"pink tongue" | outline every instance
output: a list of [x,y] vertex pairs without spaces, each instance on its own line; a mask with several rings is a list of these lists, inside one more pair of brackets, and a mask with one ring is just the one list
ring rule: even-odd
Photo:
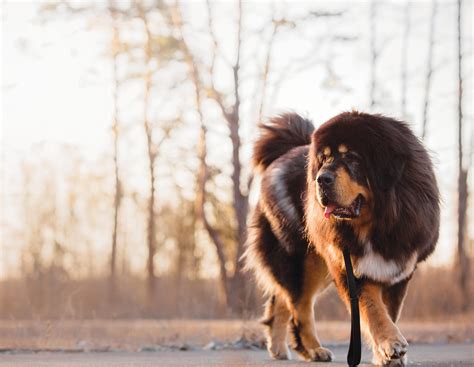
[[325,218],[329,219],[331,214],[336,208],[337,207],[333,204],[329,204],[329,205],[325,207],[325,209],[324,214]]

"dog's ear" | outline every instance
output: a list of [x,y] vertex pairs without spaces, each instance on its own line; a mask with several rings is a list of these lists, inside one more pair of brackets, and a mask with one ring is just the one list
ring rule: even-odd
[[376,152],[371,157],[372,162],[369,165],[370,168],[369,173],[369,179],[370,183],[374,188],[385,192],[391,190],[400,180],[403,174],[407,160],[406,156],[400,153],[390,152],[383,148],[382,151]]
[[309,160],[308,169],[309,167],[308,175],[308,179],[313,180],[315,179],[319,168],[319,164],[317,156],[317,141],[316,132],[313,132],[311,136],[311,142],[309,146]]

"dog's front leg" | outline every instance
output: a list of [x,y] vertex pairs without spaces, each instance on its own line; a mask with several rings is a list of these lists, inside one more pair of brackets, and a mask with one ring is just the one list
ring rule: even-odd
[[[387,307],[383,300],[383,285],[365,280],[361,287],[359,300],[362,326],[367,337],[372,345],[374,357],[374,363],[378,365],[391,366],[404,366],[406,363],[406,355],[408,343],[390,317]],[[336,283],[339,293],[348,308],[350,307],[349,297],[344,274],[340,274],[337,278]]]
[[365,282],[362,287],[360,297],[360,309],[362,322],[365,326],[371,337],[373,342],[374,363],[379,365],[398,366],[404,366],[406,363],[406,355],[408,343],[390,316],[387,306],[383,301],[382,293],[383,289],[383,285],[378,284],[371,282]]

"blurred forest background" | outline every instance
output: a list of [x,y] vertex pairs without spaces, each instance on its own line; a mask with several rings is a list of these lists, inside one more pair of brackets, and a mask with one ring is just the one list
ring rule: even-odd
[[[259,183],[250,170],[249,159],[258,121],[291,108],[312,118],[316,126],[339,112],[353,108],[390,115],[407,120],[432,153],[443,198],[441,235],[436,253],[416,272],[406,304],[403,318],[443,318],[472,313],[474,288],[472,272],[474,239],[472,90],[473,14],[472,1],[309,1],[305,2],[237,1],[84,0],[49,2],[2,2],[2,112],[0,282],[0,319],[51,318],[194,318],[255,317],[261,313],[262,298],[249,277],[240,272],[247,217],[254,203]],[[318,317],[328,319],[347,317],[334,291],[328,291],[319,304]]]

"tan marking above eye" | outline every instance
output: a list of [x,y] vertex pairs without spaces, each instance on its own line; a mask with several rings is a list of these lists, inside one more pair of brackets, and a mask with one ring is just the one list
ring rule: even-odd
[[343,144],[339,145],[338,149],[339,153],[346,153],[348,150],[347,146]]
[[327,146],[327,148],[326,146],[323,150],[323,154],[326,156],[330,156],[331,154],[331,148]]

